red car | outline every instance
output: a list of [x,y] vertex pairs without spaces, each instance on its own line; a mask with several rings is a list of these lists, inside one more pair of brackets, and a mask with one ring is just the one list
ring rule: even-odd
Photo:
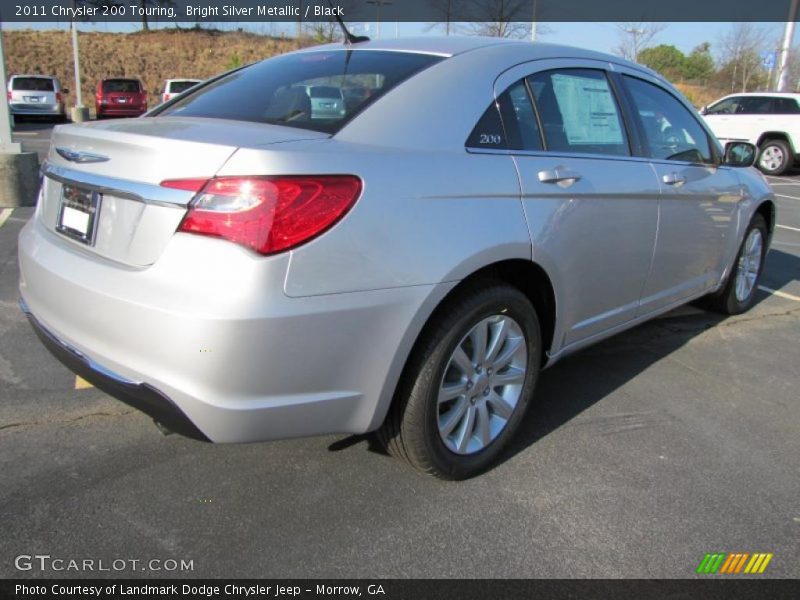
[[98,119],[109,117],[136,117],[147,111],[147,93],[138,79],[111,78],[100,81],[97,86],[95,95],[96,113]]

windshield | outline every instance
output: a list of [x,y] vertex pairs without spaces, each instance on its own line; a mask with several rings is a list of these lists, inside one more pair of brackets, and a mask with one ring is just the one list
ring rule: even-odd
[[[365,107],[406,79],[442,59],[441,57],[414,53],[360,50],[331,50],[279,56],[230,73],[197,89],[171,105],[155,112],[152,116],[189,116],[239,120],[282,125],[313,130],[325,133],[335,133]],[[344,102],[341,110],[331,111],[317,102],[311,102],[311,98],[334,98]],[[343,94],[343,89],[360,91],[355,94]]]
[[12,88],[13,90],[36,91],[41,91],[50,92],[54,91],[54,82],[52,78],[30,77],[17,77],[13,79]]

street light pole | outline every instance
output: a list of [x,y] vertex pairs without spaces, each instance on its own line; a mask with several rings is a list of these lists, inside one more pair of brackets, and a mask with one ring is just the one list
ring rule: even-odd
[[638,63],[639,45],[639,37],[644,34],[644,30],[640,28],[631,27],[623,30],[633,36],[633,61]]
[[780,62],[778,80],[777,91],[786,91],[788,85],[789,69],[789,59],[798,11],[798,4],[799,0],[792,0],[789,13],[785,27],[784,36],[780,52]]

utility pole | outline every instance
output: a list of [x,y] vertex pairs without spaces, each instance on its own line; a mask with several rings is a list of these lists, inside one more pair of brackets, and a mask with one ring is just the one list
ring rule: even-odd
[[787,21],[785,25],[784,37],[780,51],[780,57],[777,91],[786,91],[788,86],[789,68],[789,60],[794,32],[798,11],[798,4],[799,0],[792,0]]
[[[3,94],[2,102],[0,100],[0,150],[4,153],[17,153],[21,152],[21,144],[12,142],[12,134],[11,117],[7,95]],[[0,81],[5,83],[7,79],[5,65],[5,58],[2,31],[0,34]]]

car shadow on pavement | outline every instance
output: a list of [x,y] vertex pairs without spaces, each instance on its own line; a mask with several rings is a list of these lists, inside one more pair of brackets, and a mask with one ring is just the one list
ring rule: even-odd
[[[630,381],[650,367],[682,347],[695,337],[717,326],[728,318],[724,315],[704,310],[694,305],[687,305],[601,342],[566,358],[550,368],[542,372],[530,407],[516,435],[497,463],[502,464],[568,422]],[[768,255],[765,272],[773,286],[780,286],[797,279],[800,272],[800,257],[772,249]],[[337,440],[328,447],[331,452],[343,451],[366,440],[370,451],[387,454],[371,433],[350,436]],[[769,297],[769,293],[758,290],[755,307]]]

